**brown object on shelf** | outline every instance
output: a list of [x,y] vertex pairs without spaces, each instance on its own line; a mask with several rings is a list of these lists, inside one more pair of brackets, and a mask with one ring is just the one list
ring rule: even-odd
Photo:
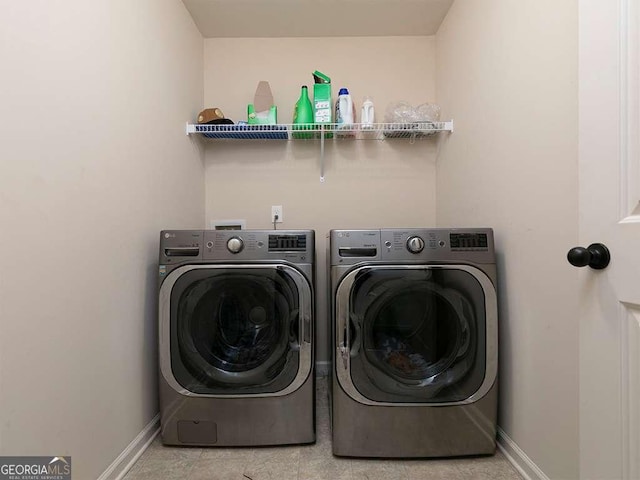
[[218,108],[210,108],[202,111],[198,116],[197,121],[201,124],[205,124],[210,122],[216,120],[224,119],[224,115],[222,111]]

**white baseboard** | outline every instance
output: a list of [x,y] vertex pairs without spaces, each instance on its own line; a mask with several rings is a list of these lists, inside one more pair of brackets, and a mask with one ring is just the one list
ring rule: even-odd
[[497,429],[497,444],[499,449],[518,471],[526,480],[551,480],[544,473],[526,454],[499,426]]
[[316,373],[316,377],[324,377],[329,375],[330,362],[328,361],[318,361],[315,365]]
[[127,473],[139,458],[153,441],[159,432],[160,426],[160,417],[158,413],[114,461],[100,476],[97,480],[122,480]]

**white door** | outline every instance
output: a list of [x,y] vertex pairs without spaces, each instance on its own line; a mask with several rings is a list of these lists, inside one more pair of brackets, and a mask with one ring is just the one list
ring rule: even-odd
[[607,269],[597,270],[586,267],[580,270],[580,297],[582,308],[580,323],[580,467],[582,479],[640,479],[640,124],[639,120],[640,106],[640,0],[580,0],[579,136],[580,200],[580,240],[583,247],[598,242],[605,244],[611,253],[611,261]]

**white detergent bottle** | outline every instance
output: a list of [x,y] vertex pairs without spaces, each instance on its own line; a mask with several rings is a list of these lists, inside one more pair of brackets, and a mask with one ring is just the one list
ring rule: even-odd
[[347,88],[341,88],[336,103],[336,114],[335,116],[338,129],[343,128],[347,129],[353,127],[354,119],[354,106],[350,95]]
[[366,96],[363,101],[361,112],[361,125],[363,129],[372,129],[375,121],[374,106],[373,102],[371,97]]

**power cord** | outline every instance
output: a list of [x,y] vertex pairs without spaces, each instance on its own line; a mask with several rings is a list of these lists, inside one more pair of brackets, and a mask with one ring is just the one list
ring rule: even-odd
[[277,230],[277,228],[276,224],[278,219],[279,219],[279,215],[277,214],[275,214],[273,220],[273,229],[276,230]]

